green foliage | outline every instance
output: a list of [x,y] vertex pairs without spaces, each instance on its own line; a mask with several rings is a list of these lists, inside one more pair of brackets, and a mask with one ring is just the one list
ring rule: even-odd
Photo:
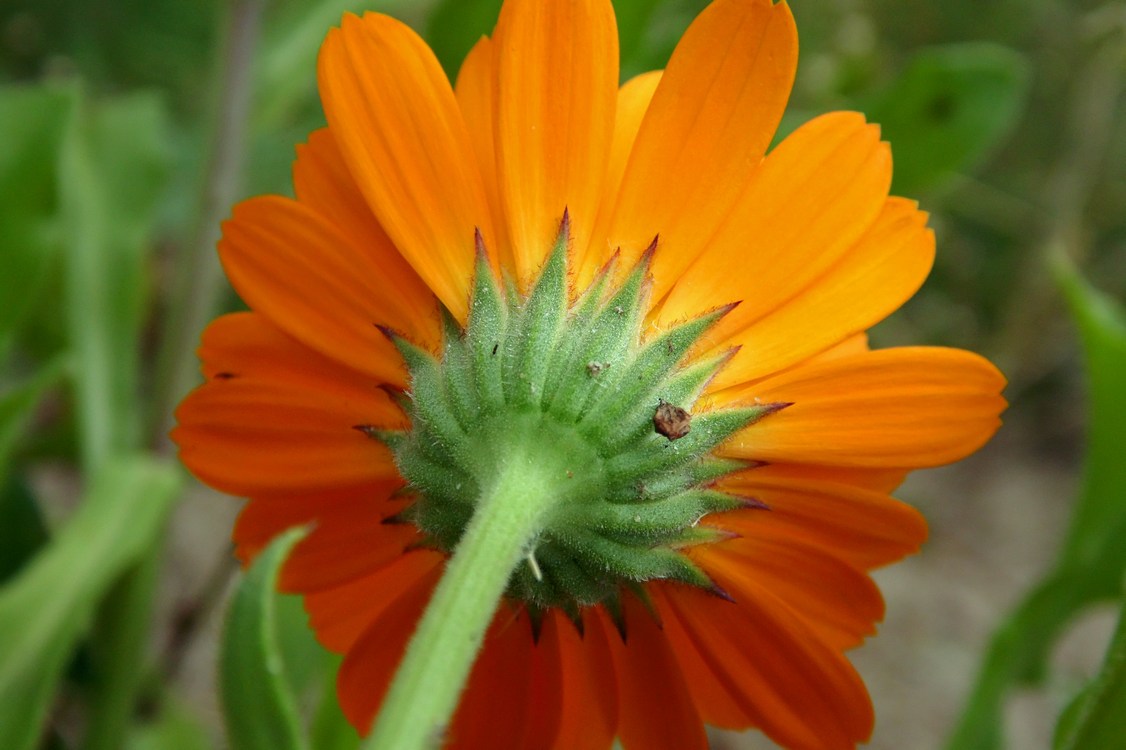
[[1004,697],[1015,682],[1038,682],[1043,676],[1047,657],[1061,630],[1083,609],[1094,602],[1122,595],[1126,564],[1126,474],[1121,461],[1122,446],[1126,444],[1126,393],[1121,386],[1126,380],[1126,317],[1122,309],[1088,285],[1069,264],[1060,262],[1056,272],[1083,340],[1087,369],[1090,419],[1083,488],[1073,510],[1071,529],[1055,567],[1026,596],[995,634],[963,717],[948,746],[952,750],[986,750],[1002,747],[1001,718]]
[[150,233],[168,162],[166,119],[160,97],[140,94],[104,102],[77,101],[62,144],[59,165],[60,204],[66,247],[66,305],[71,346],[75,355],[75,386],[85,466],[95,469],[109,456],[140,444],[139,364],[140,338],[146,312]]
[[1061,718],[1053,746],[1055,750],[1084,750],[1088,748],[1112,748],[1126,736],[1126,601],[1120,614],[1117,630],[1108,649],[1100,675],[1078,695]]
[[241,583],[230,608],[222,639],[220,659],[220,688],[229,740],[234,750],[298,750],[309,747],[300,725],[297,701],[286,675],[286,669],[279,643],[276,619],[277,594],[275,588],[280,567],[289,551],[301,536],[301,531],[291,531],[275,540],[256,560]]
[[54,87],[9,87],[0,88],[0,141],[6,145],[0,151],[0,194],[5,198],[0,203],[0,256],[3,260],[3,272],[0,277],[0,347],[0,360],[8,351],[18,327],[40,300],[49,268],[59,246],[58,228],[56,223],[57,199],[56,173],[53,168],[72,100],[70,91]]
[[179,488],[178,473],[170,466],[141,456],[110,461],[98,472],[81,506],[54,539],[18,575],[0,588],[0,734],[9,750],[35,747],[59,675],[77,642],[89,626],[99,599],[123,571],[138,560],[156,539]]
[[1023,112],[1028,86],[1029,73],[1022,57],[996,44],[976,43],[933,48],[917,53],[890,87],[863,108],[870,120],[881,125],[883,137],[894,145],[895,161],[893,192],[900,195],[915,196],[935,189],[954,176],[969,168],[1010,132]]

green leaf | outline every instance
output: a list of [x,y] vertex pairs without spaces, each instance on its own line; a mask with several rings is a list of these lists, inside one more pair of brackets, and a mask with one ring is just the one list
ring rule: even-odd
[[229,740],[234,750],[299,750],[308,747],[299,722],[297,704],[287,677],[278,635],[276,582],[280,568],[289,551],[302,535],[302,530],[292,530],[275,540],[256,560],[239,586],[229,610],[222,640],[220,658],[220,690]]
[[173,701],[166,701],[159,716],[154,720],[138,726],[131,731],[125,745],[125,750],[211,750],[214,746],[206,729],[199,720],[186,709]]
[[462,62],[475,43],[484,35],[491,35],[500,11],[502,0],[440,0],[430,17],[425,36],[450,79],[455,79]]
[[19,327],[41,297],[50,266],[58,251],[56,160],[60,142],[74,98],[72,90],[55,87],[13,87],[0,87],[0,142],[5,145],[0,151],[0,224],[0,321],[0,361],[4,358]]
[[354,727],[348,722],[342,711],[337,696],[335,678],[342,660],[339,656],[325,652],[326,678],[323,682],[321,696],[310,731],[312,747],[318,750],[359,750],[360,738]]
[[1068,622],[1089,604],[1121,595],[1126,563],[1126,469],[1119,458],[1126,441],[1126,355],[1126,317],[1120,307],[1088,285],[1068,263],[1060,261],[1054,269],[1082,336],[1089,386],[1087,453],[1083,486],[1073,511],[1069,533],[1055,567],[1029,592],[992,639],[975,686],[959,724],[947,745],[952,750],[989,750],[1002,746],[1001,728],[1004,697],[1014,683],[1040,681],[1051,647]]
[[83,100],[76,106],[63,143],[59,169],[60,199],[66,239],[66,301],[70,343],[75,356],[75,382],[84,468],[97,468],[107,457],[140,446],[139,384],[138,380],[140,339],[148,292],[146,256],[160,192],[164,184],[170,154],[168,129],[162,101],[154,96],[134,95],[102,103]]
[[136,562],[157,537],[179,487],[179,473],[171,466],[139,456],[111,460],[96,476],[83,503],[49,545],[0,590],[0,732],[6,750],[25,750],[35,746],[59,675],[76,644],[91,622],[97,602],[123,571]]
[[883,138],[893,144],[895,161],[893,191],[898,194],[913,195],[940,187],[943,182],[969,168],[1007,135],[1023,112],[1029,83],[1028,66],[1023,57],[1006,48],[986,42],[938,47],[917,53],[903,72],[882,95],[863,107],[871,121],[881,124]]
[[30,419],[34,409],[48,390],[58,384],[66,370],[66,358],[58,357],[24,383],[3,393],[0,397],[0,486],[4,485],[7,479],[8,467],[18,440]]
[[0,485],[0,586],[6,582],[21,569],[24,565],[48,540],[47,528],[34,497],[24,482],[13,479],[5,485]]
[[1075,704],[1070,716],[1066,712],[1057,735],[1059,750],[1081,750],[1119,747],[1126,736],[1126,603],[1121,610],[1118,624],[1099,675]]
[[1126,568],[1126,471],[1122,458],[1126,435],[1126,314],[1116,302],[1091,287],[1071,266],[1060,264],[1057,268],[1057,277],[1079,330],[1085,355],[1088,385],[1088,435],[1083,484],[1064,546],[1062,559],[1065,564],[1102,564],[1108,568],[1107,574],[1114,577]]

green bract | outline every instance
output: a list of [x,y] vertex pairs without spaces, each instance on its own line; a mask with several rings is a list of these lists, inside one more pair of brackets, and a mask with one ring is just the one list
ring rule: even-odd
[[608,264],[573,305],[569,305],[567,261],[570,222],[565,214],[555,243],[535,287],[525,297],[497,280],[480,241],[467,329],[447,317],[441,359],[385,329],[403,356],[410,373],[410,398],[401,399],[413,425],[400,433],[357,426],[390,446],[415,502],[396,519],[416,523],[432,546],[449,552],[456,546],[480,499],[498,476],[500,458],[520,453],[552,479],[553,492],[542,530],[526,549],[527,564],[517,568],[508,583],[507,596],[525,602],[533,613],[555,605],[577,618],[578,607],[603,602],[613,611],[621,585],[656,579],[674,579],[719,592],[707,576],[681,552],[685,547],[724,538],[721,532],[697,525],[709,513],[756,505],[754,501],[707,488],[715,480],[749,464],[711,456],[712,449],[740,429],[787,405],[773,404],[705,412],[685,421],[700,392],[734,352],[684,362],[687,353],[706,331],[735,305],[723,306],[644,341],[641,332],[647,309],[648,271],[656,240],[617,290],[608,290],[614,269]]

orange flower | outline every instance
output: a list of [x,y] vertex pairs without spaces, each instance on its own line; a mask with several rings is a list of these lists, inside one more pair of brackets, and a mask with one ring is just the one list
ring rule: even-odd
[[[206,382],[180,406],[175,437],[185,464],[205,483],[250,500],[233,531],[240,558],[248,561],[284,528],[311,525],[282,570],[282,588],[302,594],[321,643],[345,655],[338,686],[344,712],[366,731],[440,574],[450,545],[424,522],[409,523],[412,502],[429,495],[392,435],[412,431],[411,408],[426,410],[417,367],[403,367],[406,341],[441,360],[476,305],[485,262],[511,283],[507,299],[516,311],[545,271],[558,232],[565,250],[572,324],[588,286],[605,282],[604,299],[639,269],[647,284],[631,352],[699,315],[713,313],[674,372],[713,361],[689,402],[693,422],[740,407],[759,410],[699,460],[741,459],[697,485],[713,504],[658,545],[684,566],[593,581],[601,593],[522,597],[512,588],[493,620],[447,738],[456,748],[608,748],[617,736],[626,748],[706,748],[704,726],[755,728],[791,748],[850,748],[870,735],[874,715],[863,684],[843,653],[873,633],[885,606],[867,571],[915,552],[927,533],[921,515],[888,495],[911,469],[955,461],[981,446],[999,426],[1004,379],[986,360],[958,349],[910,348],[869,351],[864,331],[898,308],[921,285],[933,262],[934,238],[914,202],[889,196],[892,157],[877,128],[855,113],[830,113],[802,126],[768,154],[797,66],[797,37],[789,8],[766,0],[715,0],[688,29],[664,72],[644,74],[618,88],[617,35],[610,0],[507,0],[495,32],[471,50],[452,90],[431,52],[408,27],[383,15],[348,16],[323,45],[318,76],[328,125],[297,150],[294,199],[264,195],[237,206],[218,247],[230,281],[253,311],[224,316],[207,328],[200,351]],[[589,380],[629,365],[578,361]],[[645,445],[676,446],[660,425]],[[624,414],[634,403],[598,402]],[[475,234],[488,259],[476,266]],[[414,407],[398,403],[413,384]],[[545,576],[529,552],[534,582]],[[561,332],[551,352],[571,343]]]

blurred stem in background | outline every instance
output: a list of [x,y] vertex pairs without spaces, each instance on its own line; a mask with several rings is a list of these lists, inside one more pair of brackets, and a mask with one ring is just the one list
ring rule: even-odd
[[[167,434],[172,425],[174,405],[199,378],[195,350],[203,327],[216,313],[226,284],[215,250],[221,221],[236,198],[245,161],[245,145],[253,91],[254,56],[261,27],[264,0],[231,0],[223,16],[223,52],[213,81],[215,108],[210,140],[210,156],[203,180],[199,209],[191,237],[176,260],[171,305],[164,326],[148,418],[150,446],[161,454],[171,449]],[[142,559],[122,577],[102,603],[92,636],[95,681],[90,687],[90,716],[84,747],[88,750],[116,750],[124,745],[127,730],[136,710],[143,679],[154,597],[166,546],[154,543],[146,551]],[[223,570],[233,569],[224,561]]]
[[173,423],[174,406],[198,379],[198,362],[195,353],[200,333],[219,307],[220,294],[226,284],[215,248],[220,235],[220,225],[236,198],[246,155],[245,145],[253,95],[255,50],[261,29],[264,0],[230,0],[225,17],[225,46],[215,84],[216,111],[209,145],[210,153],[198,214],[189,244],[184,247],[177,261],[171,305],[164,327],[150,420],[152,441],[159,450],[166,451],[171,447],[167,434]]

